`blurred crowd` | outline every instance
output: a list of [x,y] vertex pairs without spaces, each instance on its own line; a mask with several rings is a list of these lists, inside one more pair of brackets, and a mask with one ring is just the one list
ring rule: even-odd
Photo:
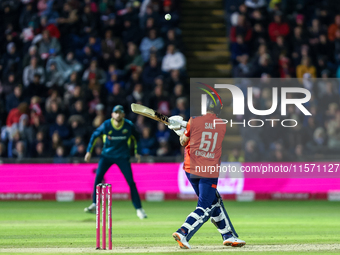
[[[236,1],[226,1],[226,8],[228,13],[230,29],[230,48],[233,67],[233,77],[240,78],[237,84],[246,94],[246,88],[250,86],[254,87],[254,105],[256,109],[269,109],[272,104],[272,87],[280,87],[280,79],[290,80],[285,86],[303,87],[312,92],[312,98],[305,106],[311,112],[313,116],[305,116],[300,110],[293,106],[288,106],[286,119],[295,119],[299,124],[293,128],[284,128],[279,124],[274,128],[269,127],[260,129],[248,128],[242,128],[243,144],[246,161],[279,161],[302,160],[306,155],[323,156],[330,154],[337,155],[340,151],[340,99],[339,95],[340,61],[340,6],[337,1],[329,0],[320,1],[304,0],[238,0]],[[281,112],[277,111],[271,116],[265,117],[275,119],[282,119]],[[250,77],[259,79],[255,82],[245,79]],[[259,118],[248,114],[248,118]],[[292,97],[297,95],[287,95]]]
[[[62,162],[67,157],[83,157],[91,134],[105,119],[109,118],[114,105],[121,104],[125,109],[126,117],[134,122],[141,135],[139,151],[142,155],[157,155],[161,156],[176,155],[181,153],[178,142],[164,125],[130,112],[130,103],[141,103],[167,115],[178,114],[189,117],[188,91],[186,81],[186,60],[182,52],[181,31],[178,27],[179,17],[177,2],[173,0],[147,0],[141,1],[115,0],[0,0],[0,125],[1,129],[0,148],[0,157],[19,158],[33,158],[54,157],[55,162]],[[101,152],[101,143],[98,143],[93,156],[99,156]],[[172,20],[165,20],[164,15],[169,13]]]

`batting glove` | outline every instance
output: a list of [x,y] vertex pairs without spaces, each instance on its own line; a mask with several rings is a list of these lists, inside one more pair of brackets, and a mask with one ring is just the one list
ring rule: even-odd
[[187,124],[187,122],[185,121],[183,121],[183,117],[178,115],[173,116],[169,117],[169,123],[168,128],[175,131],[176,130],[180,130],[181,128],[185,128]]
[[185,133],[186,128],[182,127],[181,129],[177,130],[172,130],[179,136],[183,135],[184,131]]

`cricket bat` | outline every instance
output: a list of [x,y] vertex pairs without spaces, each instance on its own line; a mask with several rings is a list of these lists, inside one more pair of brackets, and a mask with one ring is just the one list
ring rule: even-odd
[[169,117],[158,112],[145,106],[138,104],[133,103],[132,105],[131,103],[131,108],[134,113],[150,118],[163,123],[166,125],[171,125],[176,126],[176,125],[184,127],[186,127],[187,122],[186,121],[178,122],[173,120],[169,120]]

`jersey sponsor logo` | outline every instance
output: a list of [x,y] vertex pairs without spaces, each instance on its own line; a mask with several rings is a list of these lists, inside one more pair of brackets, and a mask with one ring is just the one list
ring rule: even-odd
[[121,132],[124,134],[128,133],[128,131],[129,130],[125,129]]
[[125,136],[107,136],[108,140],[124,140],[128,137]]

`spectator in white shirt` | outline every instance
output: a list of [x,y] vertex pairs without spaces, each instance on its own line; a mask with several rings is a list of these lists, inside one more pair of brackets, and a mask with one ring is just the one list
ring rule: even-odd
[[33,82],[35,73],[36,74],[39,74],[41,78],[40,77],[40,82],[43,83],[44,83],[45,79],[45,71],[43,67],[39,66],[38,65],[37,61],[38,61],[36,57],[32,57],[30,61],[30,65],[25,67],[23,73],[23,82],[25,87],[29,86],[30,83]]
[[175,70],[182,69],[185,67],[186,61],[184,56],[181,52],[177,51],[176,50],[175,46],[173,44],[169,44],[167,48],[167,52],[162,61],[162,71],[166,72],[170,72],[171,70]]

